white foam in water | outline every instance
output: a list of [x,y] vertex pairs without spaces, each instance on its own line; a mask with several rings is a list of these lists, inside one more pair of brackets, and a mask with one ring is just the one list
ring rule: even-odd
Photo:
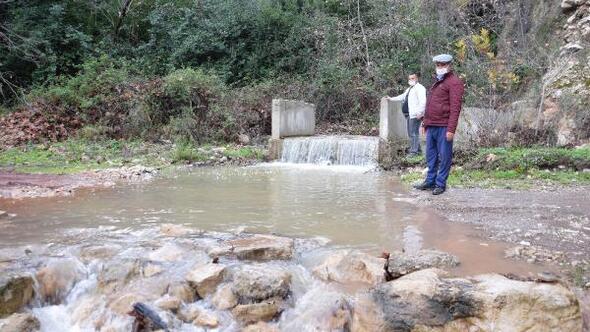
[[299,164],[351,166],[376,167],[378,155],[379,140],[377,137],[355,136],[313,136],[315,137],[293,138],[287,138],[283,140],[282,147],[281,163]]

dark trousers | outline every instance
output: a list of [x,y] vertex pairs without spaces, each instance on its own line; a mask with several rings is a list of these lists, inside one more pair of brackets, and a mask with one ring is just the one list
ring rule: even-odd
[[447,141],[446,137],[447,127],[437,127],[429,126],[426,130],[426,156],[428,167],[428,171],[425,182],[429,184],[434,184],[439,187],[446,188],[446,182],[450,172],[452,161],[452,157],[453,141]]
[[406,117],[407,125],[407,131],[409,139],[410,145],[409,154],[417,154],[421,153],[419,133],[420,126],[422,121],[419,119]]

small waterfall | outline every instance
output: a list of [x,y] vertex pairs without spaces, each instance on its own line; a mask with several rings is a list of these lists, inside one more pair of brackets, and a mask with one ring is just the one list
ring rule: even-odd
[[314,137],[292,138],[284,138],[282,147],[281,162],[301,164],[335,165],[358,166],[376,166],[377,164],[379,141],[378,137],[358,136],[316,136]]

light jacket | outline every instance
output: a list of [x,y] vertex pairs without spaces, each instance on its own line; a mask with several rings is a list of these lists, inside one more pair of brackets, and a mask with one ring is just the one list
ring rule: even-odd
[[417,82],[413,87],[407,89],[400,95],[395,97],[389,98],[392,100],[401,101],[403,102],[408,94],[409,90],[408,102],[409,118],[418,118],[424,116],[426,104],[426,90],[424,86]]

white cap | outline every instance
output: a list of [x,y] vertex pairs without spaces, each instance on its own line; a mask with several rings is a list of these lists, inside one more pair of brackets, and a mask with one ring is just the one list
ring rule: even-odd
[[440,54],[433,57],[433,62],[444,63],[450,63],[453,59],[453,57],[451,55],[447,54]]

